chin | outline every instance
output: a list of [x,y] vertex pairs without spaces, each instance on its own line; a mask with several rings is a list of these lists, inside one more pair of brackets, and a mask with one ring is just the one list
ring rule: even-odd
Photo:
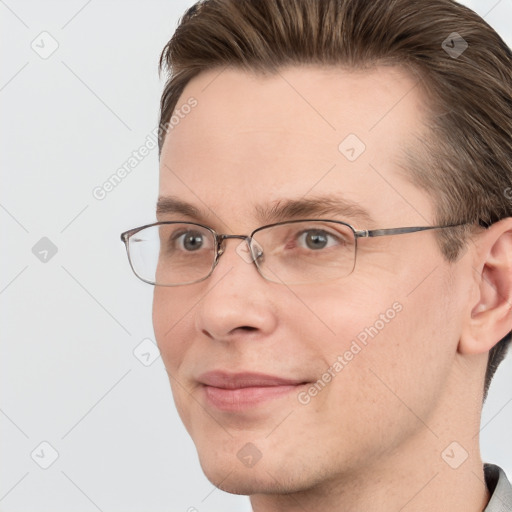
[[199,451],[199,459],[201,467],[206,477],[213,485],[226,492],[234,494],[249,495],[264,492],[268,489],[272,479],[263,469],[261,459],[254,467],[246,467],[234,456],[230,453],[220,453],[215,450],[208,450],[208,454],[203,451]]
[[293,492],[295,489],[286,489],[270,475],[263,470],[245,469],[233,469],[231,473],[227,473],[219,472],[217,468],[206,466],[201,464],[204,474],[212,484],[223,491],[233,494],[241,495],[270,494],[289,492]]
[[308,473],[303,467],[303,471],[290,471],[290,465],[293,466],[293,462],[288,459],[288,463],[284,465],[282,456],[277,460],[273,460],[263,457],[252,467],[246,467],[236,458],[229,454],[208,453],[208,455],[200,454],[199,458],[202,470],[209,481],[215,486],[228,493],[248,496],[258,494],[283,494],[303,491],[315,485],[318,482],[308,482]]

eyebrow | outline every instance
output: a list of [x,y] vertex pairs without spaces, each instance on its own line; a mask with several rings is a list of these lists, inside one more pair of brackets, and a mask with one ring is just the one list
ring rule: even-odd
[[[276,200],[272,204],[258,205],[254,207],[258,221],[261,225],[290,220],[310,218],[328,217],[334,220],[342,220],[360,222],[366,229],[375,225],[375,221],[369,212],[359,204],[337,195],[318,195],[306,198],[292,199],[292,198]],[[216,216],[212,210],[201,209],[174,196],[160,196],[157,201],[156,212],[157,218],[161,218],[166,215],[178,215],[207,224],[209,217]]]

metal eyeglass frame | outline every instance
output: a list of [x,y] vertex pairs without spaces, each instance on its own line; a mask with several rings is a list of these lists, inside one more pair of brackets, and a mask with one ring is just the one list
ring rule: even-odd
[[[258,232],[265,229],[280,225],[304,222],[327,222],[341,224],[351,229],[354,234],[354,265],[350,273],[342,277],[346,277],[352,273],[355,267],[357,256],[357,239],[404,234],[437,229],[443,229],[467,225],[467,222],[447,225],[411,227],[405,227],[365,230],[360,230],[355,228],[347,222],[329,219],[299,219],[279,222],[261,226],[252,231],[250,235],[237,235],[219,234],[212,228],[199,223],[187,221],[161,221],[145,225],[125,231],[120,236],[121,240],[125,245],[129,262],[133,272],[138,278],[147,283],[156,286],[161,286],[172,287],[198,283],[210,277],[218,262],[221,255],[226,251],[222,244],[226,239],[241,239],[246,241],[258,272],[266,280],[272,282],[277,282],[271,280],[264,275],[259,267],[251,245],[254,235]],[[182,283],[166,285],[162,284],[158,284],[145,279],[138,275],[134,268],[130,257],[129,244],[130,237],[147,228],[159,225],[167,225],[169,224],[187,224],[197,226],[207,230],[212,233],[215,243],[215,256],[213,260],[211,268],[207,275],[198,280]]]

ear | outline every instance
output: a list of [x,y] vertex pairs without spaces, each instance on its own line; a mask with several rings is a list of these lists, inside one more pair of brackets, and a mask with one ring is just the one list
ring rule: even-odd
[[512,330],[512,216],[491,225],[475,239],[475,257],[473,261],[473,282],[476,289],[474,302],[471,306],[470,316],[463,327],[458,348],[459,353],[468,354],[481,354],[489,351],[507,334]]

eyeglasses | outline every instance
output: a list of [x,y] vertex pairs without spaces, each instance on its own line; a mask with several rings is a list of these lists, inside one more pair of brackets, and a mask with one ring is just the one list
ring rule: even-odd
[[246,263],[254,263],[260,275],[269,281],[288,285],[318,283],[342,278],[350,274],[355,266],[358,238],[379,237],[461,226],[467,223],[439,226],[409,227],[369,230],[359,230],[342,221],[318,219],[281,222],[259,227],[249,235],[236,235],[218,234],[211,228],[197,223],[172,221],[154,223],[129,230],[120,235],[125,245],[131,267],[137,277],[150,284],[161,286],[176,286],[196,283],[207,279],[212,273],[225,249],[225,241],[229,239],[240,239],[244,241],[235,250]]

